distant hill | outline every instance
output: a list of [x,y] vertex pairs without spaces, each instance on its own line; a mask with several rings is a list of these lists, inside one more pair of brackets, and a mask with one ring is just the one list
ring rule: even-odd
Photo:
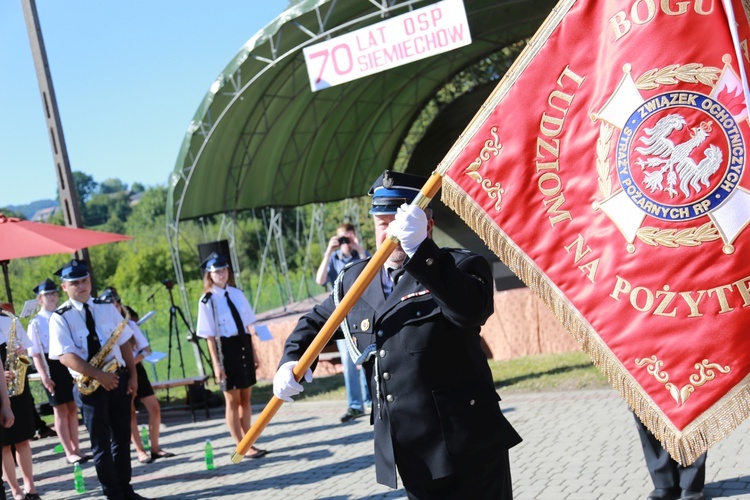
[[58,206],[59,202],[55,200],[48,199],[46,200],[38,200],[25,205],[8,205],[7,208],[15,212],[23,213],[27,220],[31,220],[33,216],[37,211]]

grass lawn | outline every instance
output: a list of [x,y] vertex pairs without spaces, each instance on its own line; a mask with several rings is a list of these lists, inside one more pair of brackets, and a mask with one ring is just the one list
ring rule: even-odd
[[[527,356],[505,361],[488,360],[495,384],[502,393],[556,391],[605,388],[609,385],[583,352],[562,353]],[[301,401],[346,400],[343,375],[315,378],[311,384],[305,384],[305,391],[295,399]],[[255,404],[265,405],[272,397],[272,381],[261,381],[253,389],[251,401]],[[170,401],[166,402],[166,390],[156,391],[162,406],[184,405],[184,388],[173,388],[170,392]],[[31,386],[36,402],[47,401],[43,392],[39,383],[32,383]],[[222,394],[211,378],[207,388],[216,394]],[[52,416],[42,417],[47,421],[52,421]]]
[[[503,392],[534,392],[564,390],[595,389],[608,387],[606,380],[592,364],[587,355],[582,352],[570,352],[568,353],[548,354],[523,357],[505,361],[489,360],[496,387]],[[299,401],[346,400],[343,375],[315,378],[311,384],[305,384],[305,390],[295,399]],[[253,389],[252,400],[254,404],[263,404],[269,400],[272,395],[272,384],[269,380],[258,383]],[[215,391],[215,386],[209,388]]]

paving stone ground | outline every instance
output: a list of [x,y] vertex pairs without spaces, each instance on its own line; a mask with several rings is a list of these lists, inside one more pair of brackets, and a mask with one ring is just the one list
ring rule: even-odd
[[[197,413],[198,422],[192,424],[189,412],[171,411],[164,414],[161,436],[162,446],[178,456],[141,465],[133,452],[133,484],[137,492],[147,497],[167,499],[300,499],[333,500],[358,499],[405,499],[404,489],[393,490],[375,483],[372,432],[367,418],[340,425],[339,417],[345,410],[345,401],[325,402],[284,404],[258,441],[258,446],[271,451],[265,458],[254,460],[246,459],[236,466],[229,459],[234,447],[223,419],[223,408],[212,409],[208,421],[202,411]],[[524,442],[510,451],[515,499],[644,499],[652,487],[645,466],[632,415],[625,404],[613,390],[504,394],[502,404],[505,413],[524,438]],[[750,499],[750,424],[746,422],[708,452],[706,491],[708,498]],[[62,454],[54,453],[55,437],[33,442],[35,476],[39,493],[45,500],[70,498],[85,499],[102,498],[92,462],[83,465],[88,493],[77,495],[73,487],[72,466],[67,465]],[[216,470],[207,471],[204,464],[204,445],[207,438],[213,443]],[[82,426],[82,443],[88,443],[88,436]],[[258,413],[263,406],[253,407]]]

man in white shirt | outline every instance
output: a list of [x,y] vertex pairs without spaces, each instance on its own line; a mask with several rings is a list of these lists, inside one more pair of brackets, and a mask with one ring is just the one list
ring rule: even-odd
[[[91,283],[86,263],[73,259],[56,272],[62,281],[61,287],[70,298],[52,316],[50,323],[50,339],[49,354],[51,359],[57,359],[68,368],[74,379],[82,375],[91,378],[99,386],[89,394],[82,394],[77,384],[73,390],[75,399],[82,412],[84,423],[89,431],[97,476],[107,499],[118,500],[139,500],[145,498],[135,493],[130,483],[131,475],[130,448],[130,408],[132,396],[137,391],[137,377],[131,348],[119,348],[134,334],[112,303],[103,303],[91,297]],[[102,367],[93,366],[90,361],[107,343],[111,336],[119,330],[120,334],[105,357]],[[117,368],[113,373],[102,368],[112,360],[116,361]]]

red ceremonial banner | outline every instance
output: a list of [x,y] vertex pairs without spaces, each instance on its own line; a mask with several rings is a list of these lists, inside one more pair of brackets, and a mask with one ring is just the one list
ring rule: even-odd
[[740,0],[733,1],[734,11],[726,11],[720,0],[640,0],[634,1],[562,0],[437,169],[445,171],[442,200],[464,218],[510,268],[543,298],[612,384],[676,460],[688,465],[748,416],[750,357],[750,232],[750,181],[744,174],[749,126],[743,79],[748,61],[748,20]]

